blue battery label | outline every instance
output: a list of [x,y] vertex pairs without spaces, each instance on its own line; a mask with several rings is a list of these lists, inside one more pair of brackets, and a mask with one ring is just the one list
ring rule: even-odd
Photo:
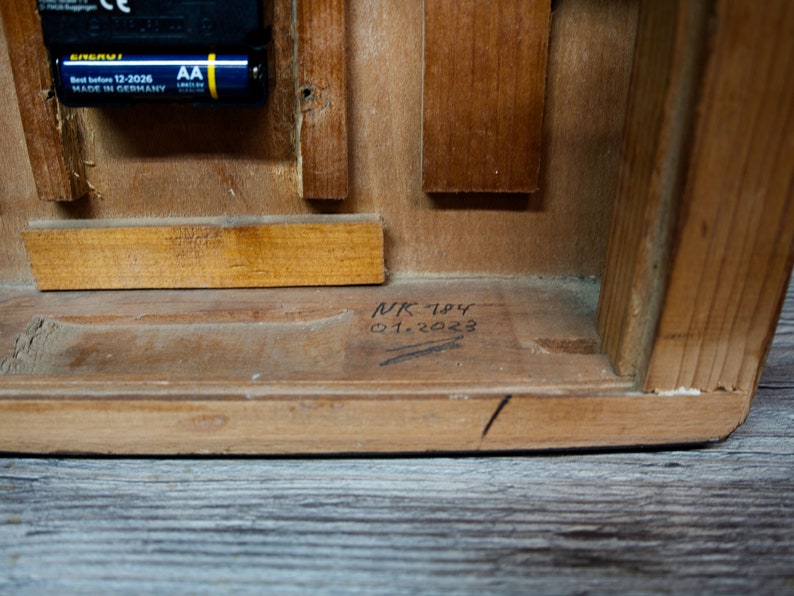
[[249,57],[243,54],[143,55],[104,53],[74,53],[60,57],[58,64],[58,73],[64,102],[68,104],[91,104],[107,102],[124,102],[144,100],[175,101],[199,101],[246,100],[250,96],[252,71]]

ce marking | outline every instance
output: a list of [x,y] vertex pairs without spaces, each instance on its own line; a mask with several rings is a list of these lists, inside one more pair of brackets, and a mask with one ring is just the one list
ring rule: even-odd
[[109,0],[98,0],[103,8],[111,12],[115,8],[125,13],[129,13],[132,11],[128,5],[129,0],[115,0],[115,4]]

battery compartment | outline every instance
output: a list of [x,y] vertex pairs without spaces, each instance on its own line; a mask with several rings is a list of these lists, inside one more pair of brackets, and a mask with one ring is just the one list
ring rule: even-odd
[[159,2],[155,0],[122,0],[104,1],[39,0],[37,6],[44,42],[47,47],[56,94],[64,105],[96,107],[142,102],[239,103],[262,103],[267,96],[266,56],[270,38],[270,28],[265,16],[264,5],[259,0]]

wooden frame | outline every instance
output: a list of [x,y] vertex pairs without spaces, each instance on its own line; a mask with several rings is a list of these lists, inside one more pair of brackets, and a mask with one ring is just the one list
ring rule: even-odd
[[[617,192],[602,287],[589,280],[502,279],[486,274],[464,279],[395,275],[384,286],[311,289],[245,290],[195,294],[184,290],[123,293],[41,294],[30,288],[3,287],[0,337],[16,337],[14,351],[2,363],[0,382],[0,450],[35,452],[184,453],[302,453],[536,449],[704,442],[725,437],[746,417],[789,279],[794,251],[794,207],[791,152],[794,9],[784,0],[769,2],[761,12],[743,0],[659,3],[641,0]],[[50,117],[22,110],[29,148]],[[4,4],[2,14],[12,55],[20,38],[13,10]],[[35,177],[59,155],[33,159]],[[16,77],[19,98],[29,95],[29,78]]]

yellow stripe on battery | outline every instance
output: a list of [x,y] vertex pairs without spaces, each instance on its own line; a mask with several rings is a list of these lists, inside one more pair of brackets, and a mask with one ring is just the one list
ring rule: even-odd
[[216,100],[218,99],[218,95],[216,83],[215,68],[216,54],[210,53],[208,56],[208,63],[207,68],[208,84],[211,97]]

